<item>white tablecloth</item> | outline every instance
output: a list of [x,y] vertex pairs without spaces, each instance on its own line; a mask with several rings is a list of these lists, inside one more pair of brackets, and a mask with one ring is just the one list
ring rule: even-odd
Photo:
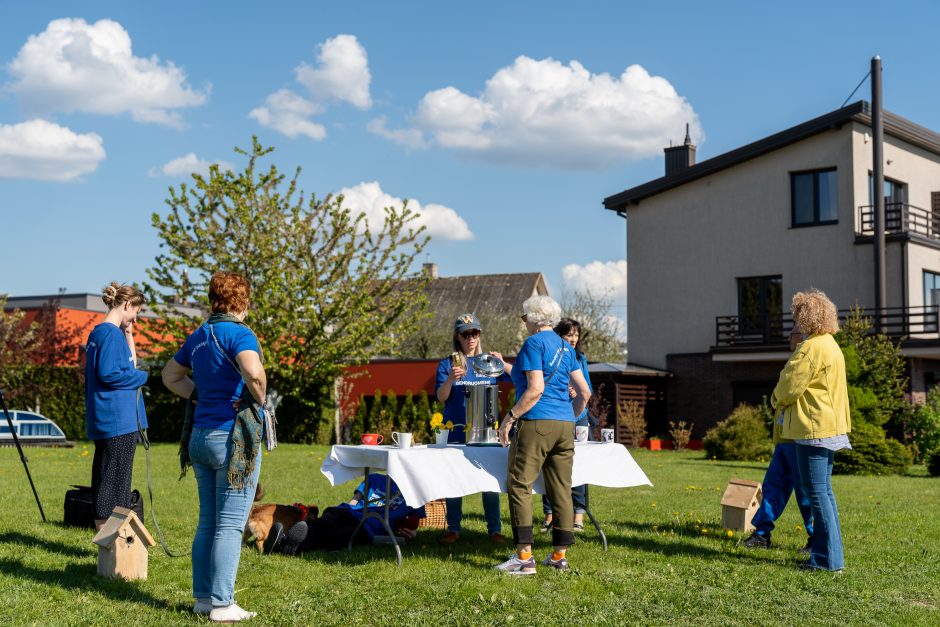
[[[321,467],[321,471],[334,486],[354,480],[362,481],[366,466],[372,470],[385,470],[397,484],[408,505],[415,507],[439,498],[463,496],[480,492],[507,492],[508,448],[498,447],[452,445],[441,448],[420,446],[402,450],[392,446],[335,445]],[[572,486],[586,484],[618,488],[652,484],[624,446],[611,443],[584,442],[575,444]],[[543,480],[540,475],[532,488],[535,493],[544,494]]]

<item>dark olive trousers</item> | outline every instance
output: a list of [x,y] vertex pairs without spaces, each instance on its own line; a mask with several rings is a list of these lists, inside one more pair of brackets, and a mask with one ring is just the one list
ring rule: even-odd
[[508,497],[513,535],[516,544],[533,544],[532,486],[541,471],[547,494],[553,505],[553,525],[552,530],[554,546],[568,546],[574,543],[571,486],[574,454],[574,435],[571,421],[555,420],[522,420],[518,422],[516,434],[510,443],[508,474]]

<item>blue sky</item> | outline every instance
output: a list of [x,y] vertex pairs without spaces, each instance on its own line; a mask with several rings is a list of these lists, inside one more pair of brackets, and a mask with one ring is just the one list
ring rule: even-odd
[[[564,288],[612,289],[620,316],[624,310],[626,256],[624,221],[601,207],[603,197],[662,175],[662,146],[682,139],[685,123],[691,121],[701,160],[839,107],[866,72],[873,53],[884,58],[885,107],[931,129],[940,129],[938,50],[932,43],[940,11],[929,2],[869,3],[765,3],[483,2],[474,3],[254,3],[244,2],[78,3],[72,2],[0,3],[0,292],[15,295],[98,290],[109,281],[142,281],[159,248],[150,213],[163,210],[168,186],[182,183],[187,170],[215,160],[242,165],[232,148],[249,144],[252,133],[277,149],[273,160],[284,170],[303,167],[302,187],[319,195],[343,190],[368,213],[391,199],[412,198],[421,205],[434,238],[427,252],[443,275],[541,271],[557,296]],[[866,83],[853,100],[869,97]]]

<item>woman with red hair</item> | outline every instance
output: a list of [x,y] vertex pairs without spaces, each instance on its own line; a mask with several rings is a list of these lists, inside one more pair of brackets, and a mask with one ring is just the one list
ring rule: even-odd
[[208,295],[213,315],[187,339],[163,370],[163,382],[173,392],[192,401],[188,405],[180,451],[183,470],[191,463],[197,482],[200,506],[199,519],[192,547],[193,592],[196,600],[193,611],[198,614],[208,614],[211,621],[232,623],[251,618],[257,614],[242,609],[234,601],[235,579],[240,557],[242,535],[252,502],[261,466],[260,448],[263,434],[263,404],[266,393],[266,380],[258,339],[244,321],[248,312],[250,287],[246,279],[235,273],[217,272],[211,277]]

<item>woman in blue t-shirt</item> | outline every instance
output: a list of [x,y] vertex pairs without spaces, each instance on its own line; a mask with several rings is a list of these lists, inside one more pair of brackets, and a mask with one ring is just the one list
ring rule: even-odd
[[146,429],[148,425],[142,401],[136,391],[147,382],[147,372],[136,369],[137,361],[133,327],[144,302],[144,295],[134,287],[113,282],[102,291],[102,299],[109,310],[103,321],[90,332],[86,345],[85,382],[86,428],[87,437],[95,442],[95,450],[92,471],[92,487],[96,529],[100,529],[117,505],[130,509],[132,473],[139,429]]
[[170,390],[186,399],[197,400],[191,419],[184,428],[184,440],[181,444],[181,455],[192,464],[197,483],[200,507],[198,524],[192,547],[193,593],[196,600],[193,611],[218,622],[238,622],[256,615],[239,607],[234,600],[235,579],[240,558],[242,535],[253,499],[261,464],[260,449],[263,423],[261,406],[266,395],[266,380],[258,339],[244,321],[248,311],[250,288],[246,279],[234,273],[218,272],[211,277],[208,293],[213,315],[193,333],[163,369],[163,381]]
[[[541,564],[560,570],[567,570],[566,549],[574,542],[571,485],[574,450],[574,422],[584,410],[591,393],[571,346],[553,330],[561,318],[561,307],[549,296],[533,296],[523,303],[523,320],[530,335],[523,343],[513,367],[512,378],[516,391],[516,403],[501,420],[499,431],[500,442],[505,446],[510,445],[508,468],[508,486],[510,513],[516,552],[509,560],[497,565],[497,569],[511,575],[532,575],[537,571],[532,554],[533,530],[531,489],[540,472],[544,478],[546,491],[553,505],[553,551]],[[569,384],[575,391],[575,399],[570,399]]]
[[[581,323],[573,318],[563,318],[554,328],[555,333],[567,341],[574,350],[578,365],[588,385],[589,390],[593,391],[588,370],[588,363],[586,357],[581,349]],[[583,531],[584,527],[583,520],[587,507],[587,485],[572,486],[572,498],[574,510],[573,531],[578,532]],[[545,518],[540,530],[547,532],[552,528],[553,513],[551,501],[547,495],[543,495],[542,502]],[[576,419],[575,427],[590,427],[590,422],[587,407]],[[569,385],[569,394],[573,402],[576,395],[574,388]]]
[[[511,365],[505,364],[506,372],[498,378],[481,376],[468,366],[468,359],[482,354],[481,339],[482,327],[476,315],[472,313],[458,315],[454,324],[453,346],[456,355],[460,355],[460,364],[455,364],[452,356],[442,359],[438,367],[435,386],[437,399],[444,404],[444,422],[451,421],[457,428],[450,430],[449,443],[464,443],[466,439],[466,394],[467,386],[490,384],[508,380],[512,369]],[[483,492],[482,496],[484,515],[490,540],[497,544],[506,544],[501,532],[501,522],[498,492]],[[452,544],[458,540],[461,528],[462,512],[462,497],[446,499],[447,530],[438,540],[443,544]],[[502,356],[495,351],[491,353],[502,361]]]

